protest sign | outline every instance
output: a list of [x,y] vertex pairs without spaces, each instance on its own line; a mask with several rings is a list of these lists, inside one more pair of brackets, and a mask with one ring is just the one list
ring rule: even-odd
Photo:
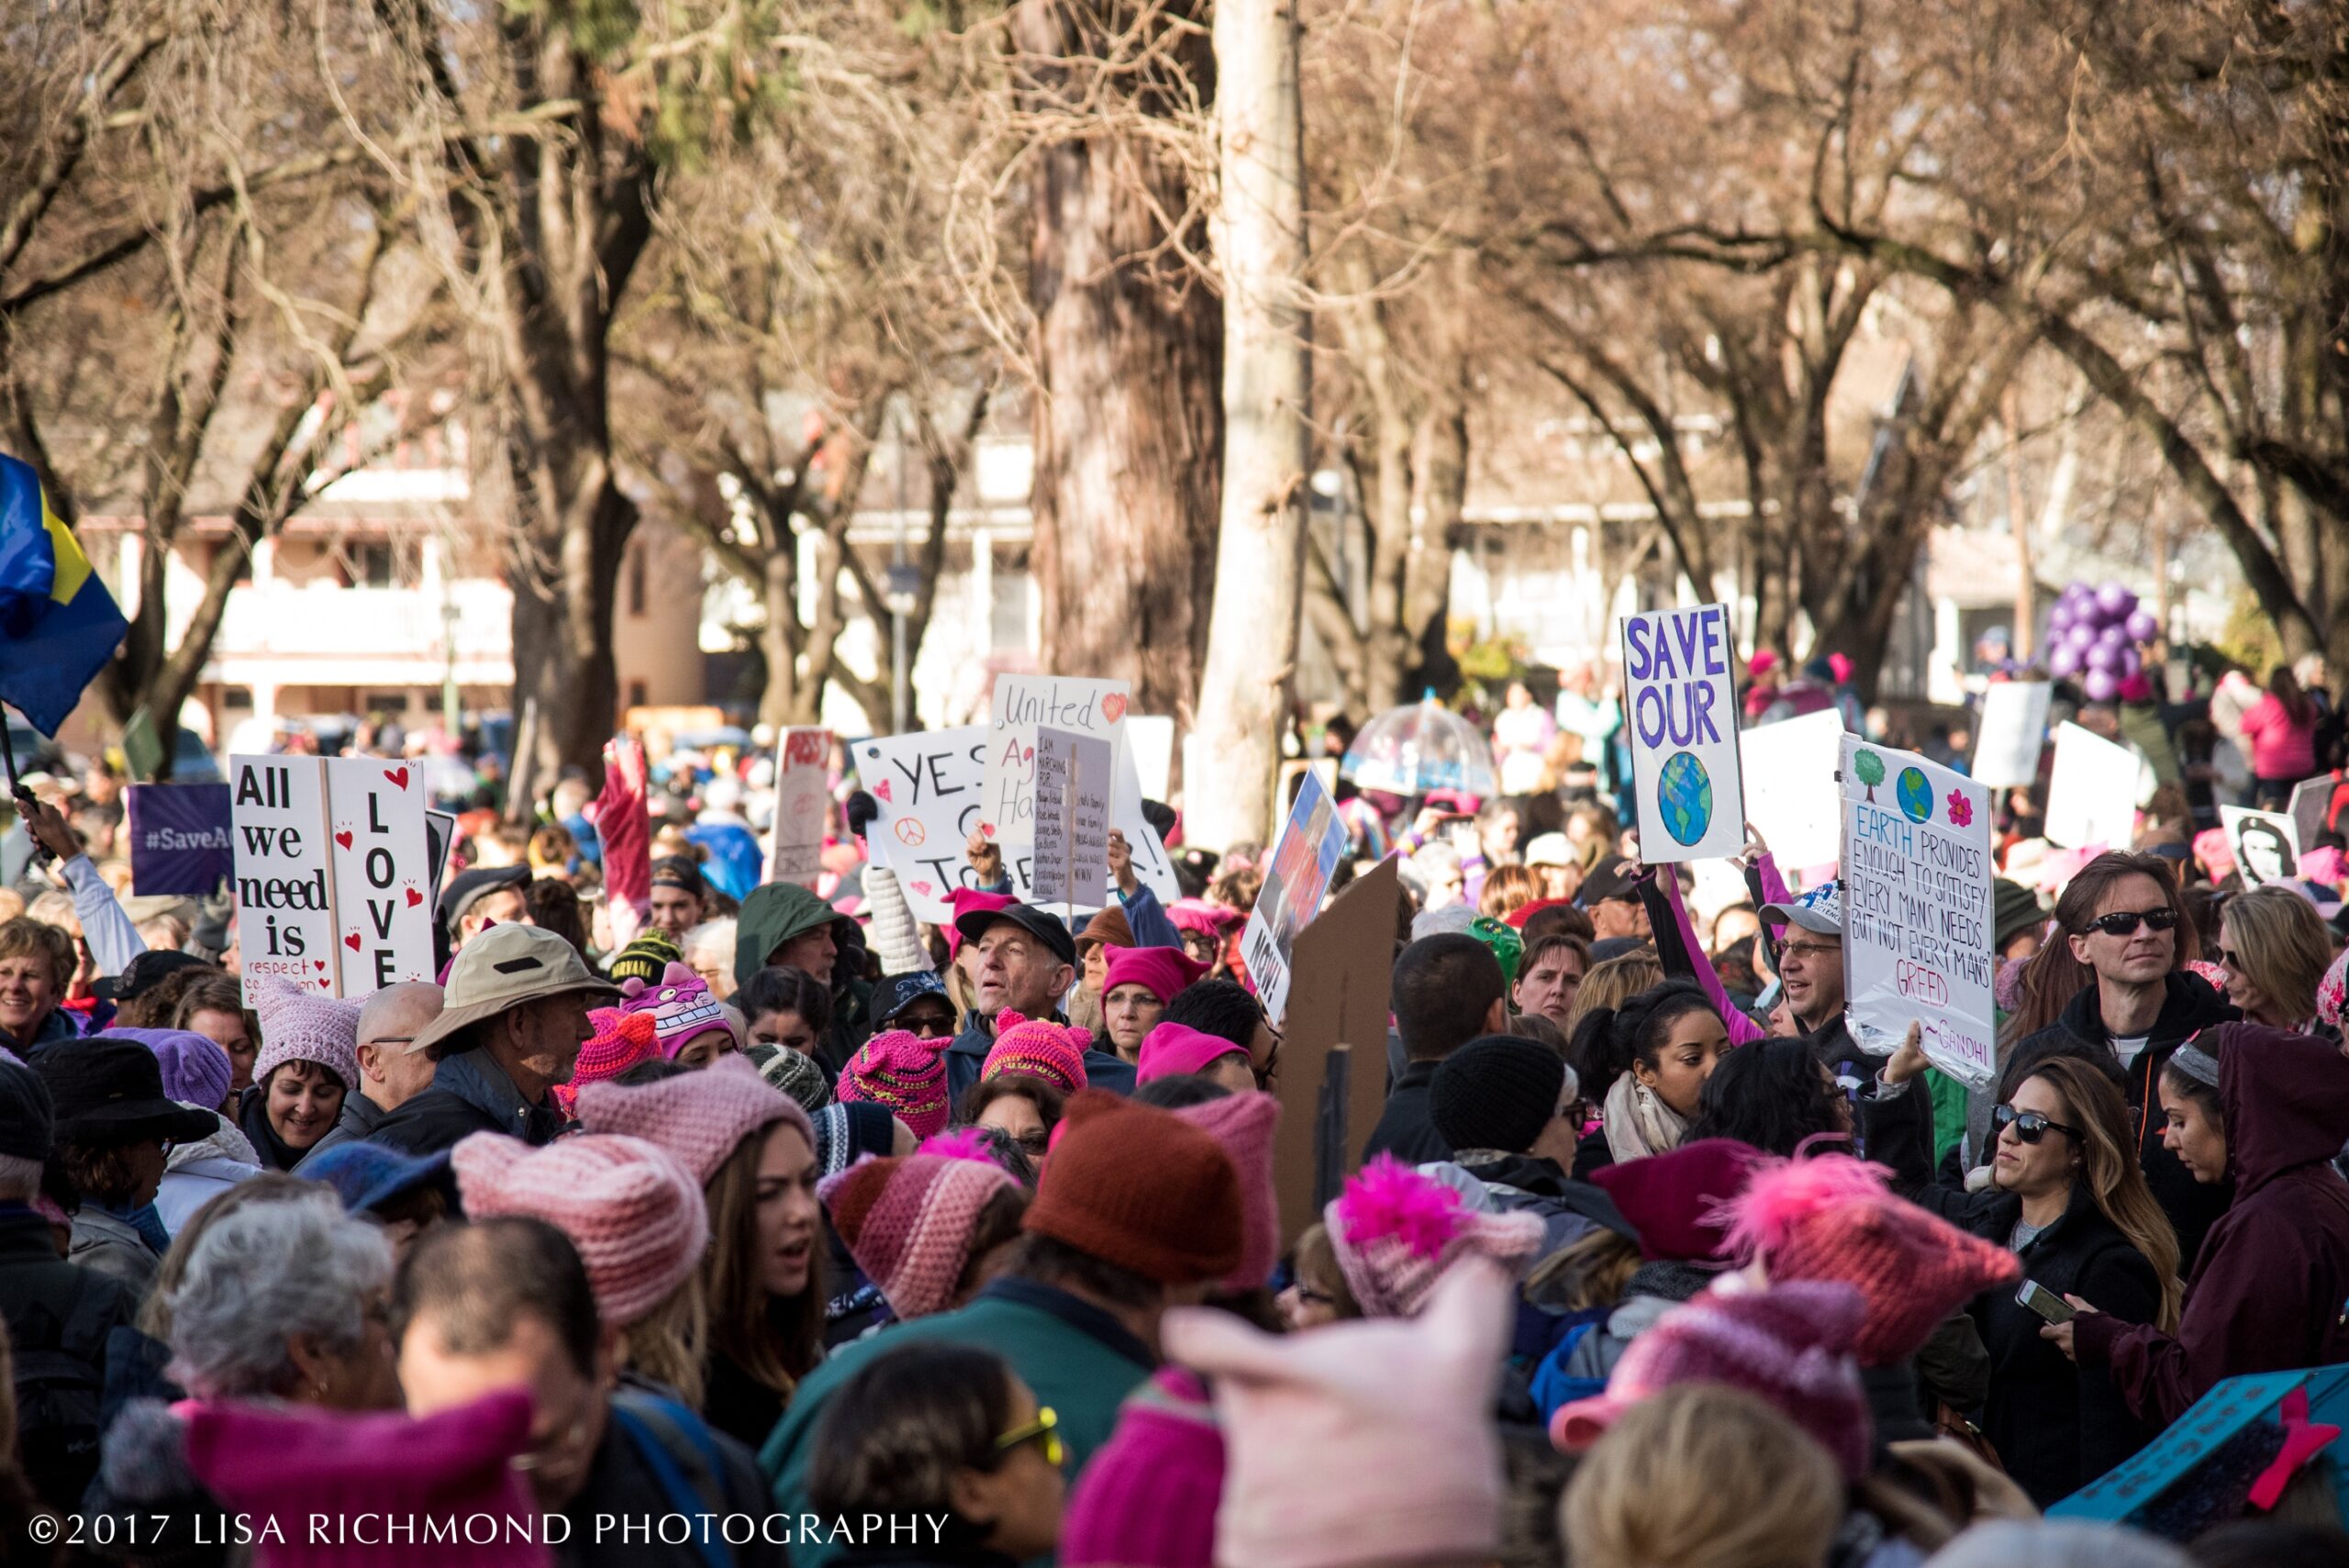
[[430,894],[432,859],[427,828],[424,782],[406,765],[360,756],[325,762],[327,799],[331,828],[332,896],[340,947],[340,995],[357,997],[395,983],[434,978],[434,906]]
[[2072,723],[2064,723],[2056,730],[2043,833],[2049,841],[2061,847],[2127,849],[2132,842],[2142,762],[2134,752]]
[[2297,823],[2290,815],[2222,806],[2219,811],[2245,889],[2272,882],[2294,881],[2300,850]]
[[1275,1176],[1284,1242],[1291,1242],[1316,1220],[1360,1162],[1361,1151],[1380,1116],[1386,1095],[1389,988],[1401,890],[1396,860],[1389,857],[1349,884],[1295,940],[1289,1027],[1285,1030],[1274,1088],[1284,1108],[1275,1134]]
[[1008,851],[1025,851],[1034,837],[1034,755],[1037,727],[1043,724],[1109,742],[1115,751],[1122,751],[1123,724],[1130,692],[1126,682],[1006,673],[996,677],[986,735],[985,784],[987,810],[979,821],[979,829]]
[[821,872],[820,861],[830,799],[828,769],[833,737],[829,728],[793,726],[785,729],[778,740],[775,762],[775,795],[772,851],[768,879],[814,888]]
[[2297,825],[2299,844],[2313,844],[2320,834],[2325,831],[2332,796],[2342,781],[2329,773],[2302,782],[2296,785],[2288,804],[2288,811]]
[[1847,1025],[1861,1048],[1883,1056],[1897,1050],[1910,1022],[1920,1024],[1923,1050],[1933,1065],[1977,1088],[1996,1076],[1990,806],[1987,788],[1917,755],[1846,736],[1841,751],[1841,792],[1844,818],[1842,914]]
[[1167,716],[1128,715],[1124,721],[1124,750],[1132,759],[1141,794],[1148,798],[1163,801],[1169,795],[1174,736],[1174,720]]
[[1268,1018],[1277,1022],[1283,1018],[1292,974],[1292,956],[1297,934],[1314,918],[1350,840],[1345,824],[1338,818],[1330,793],[1318,774],[1307,770],[1274,850],[1270,866],[1242,935],[1241,958]]
[[135,895],[179,895],[210,898],[233,873],[230,791],[226,784],[143,784],[129,785],[125,793],[126,826]]
[[1829,709],[1747,729],[1741,738],[1742,771],[1745,792],[1745,814],[1768,842],[1778,864],[1790,874],[1837,862],[1841,850],[1840,806],[1831,786],[1845,730],[1840,714]]
[[457,819],[454,814],[429,808],[426,813],[429,860],[430,877],[427,892],[428,905],[437,910],[440,890],[446,876],[450,858],[457,835]]
[[251,755],[230,757],[233,844],[239,958],[246,1002],[252,1005],[256,979],[272,975],[329,995],[340,995],[339,939],[331,894],[331,842],[328,836],[324,766],[317,757]]
[[1977,723],[1977,733],[1969,773],[1976,782],[1993,788],[2023,787],[2035,783],[2043,745],[2053,684],[2043,682],[1995,682],[1987,688]]
[[1106,904],[1110,796],[1114,777],[1110,742],[1048,726],[1039,726],[1034,761],[1035,827],[1028,897],[1038,904],[1098,907]]
[[[2265,1454],[2280,1451],[2288,1424],[2285,1402],[2306,1406],[2288,1413],[2295,1419],[2334,1428],[2349,1426],[2349,1366],[2332,1366],[2244,1374],[2219,1382],[2133,1456],[2047,1509],[2048,1518],[2112,1525],[2145,1523],[2161,1514],[2165,1495],[2180,1486],[2199,1485],[2214,1496],[2229,1485],[2240,1496],[2251,1475],[2235,1457],[2228,1481],[2215,1481],[2196,1473],[2230,1462],[2221,1451],[2240,1454],[2240,1440],[2256,1424],[2268,1429],[2268,1439],[2257,1445]],[[2336,1470],[2349,1455],[2349,1441],[2336,1438],[2327,1448]],[[2342,1481],[2334,1479],[2331,1497],[2333,1507],[2340,1508]]]
[[1656,863],[1721,858],[1737,853],[1745,842],[1746,814],[1741,775],[1733,641],[1727,607],[1709,604],[1627,616],[1622,622],[1625,718],[1631,740],[1638,827],[1645,860]]

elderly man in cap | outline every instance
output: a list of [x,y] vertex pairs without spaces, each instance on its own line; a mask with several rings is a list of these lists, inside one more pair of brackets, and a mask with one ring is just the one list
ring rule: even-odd
[[499,925],[479,934],[460,951],[449,973],[442,1010],[404,1049],[435,1062],[430,1086],[382,1120],[369,1140],[416,1154],[436,1153],[479,1131],[501,1132],[540,1146],[552,1140],[565,1124],[548,1091],[569,1081],[582,1045],[595,1033],[587,1011],[597,1000],[618,995],[618,988],[591,973],[573,947],[556,934],[534,927]]
[[1619,854],[1602,857],[1581,884],[1576,901],[1590,914],[1597,940],[1620,939],[1653,940],[1649,916],[1640,895],[1631,863]]
[[366,997],[358,1018],[355,1053],[361,1081],[345,1097],[336,1124],[306,1155],[296,1172],[304,1174],[317,1155],[340,1143],[369,1139],[390,1115],[432,1086],[437,1068],[429,1054],[409,1051],[416,1039],[440,1016],[443,1006],[442,987],[429,982],[406,982],[383,987]]
[[[958,1104],[970,1084],[976,1082],[995,1040],[997,1016],[1008,1009],[1025,1018],[1066,1022],[1060,1005],[1076,978],[1075,941],[1065,922],[1044,910],[1016,902],[998,909],[974,909],[956,921],[974,998],[965,1028],[945,1052],[951,1102]],[[1090,1051],[1085,1059],[1088,1084],[1128,1095],[1134,1088],[1134,1067],[1111,1052]]]

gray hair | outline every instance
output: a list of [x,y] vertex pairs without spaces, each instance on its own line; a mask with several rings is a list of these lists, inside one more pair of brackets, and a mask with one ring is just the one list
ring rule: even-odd
[[1979,1524],[1963,1533],[1930,1559],[1926,1568],[2192,1568],[2192,1558],[2165,1541],[2121,1527],[2065,1522],[2002,1520]]
[[0,1201],[29,1203],[39,1195],[44,1169],[43,1161],[10,1156],[0,1156]]
[[170,1296],[172,1376],[198,1398],[249,1397],[286,1393],[298,1374],[290,1346],[297,1337],[315,1340],[338,1355],[354,1352],[364,1340],[369,1298],[386,1289],[394,1269],[390,1247],[377,1227],[345,1216],[333,1194],[324,1191],[290,1201],[255,1205],[227,1216],[206,1230],[189,1257],[181,1284]]
[[737,919],[731,916],[702,921],[684,932],[679,943],[681,952],[689,965],[697,953],[706,952],[718,961],[722,968],[730,973],[737,940]]

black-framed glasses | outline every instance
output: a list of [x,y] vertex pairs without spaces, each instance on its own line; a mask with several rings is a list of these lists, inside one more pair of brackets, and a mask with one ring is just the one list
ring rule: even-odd
[[2017,1110],[2011,1104],[2001,1104],[1994,1109],[1992,1119],[1995,1128],[2001,1132],[2011,1127],[2021,1142],[2036,1146],[2049,1130],[2064,1133],[2076,1140],[2082,1140],[2082,1135],[2077,1129],[2054,1121],[2039,1112]]
[[1008,1452],[1026,1443],[1041,1440],[1042,1455],[1048,1464],[1059,1469],[1065,1463],[1066,1454],[1065,1446],[1058,1432],[1058,1418],[1052,1407],[1040,1407],[1034,1419],[997,1437],[995,1447],[998,1452]]
[[2166,931],[2175,928],[2178,917],[2175,909],[2165,906],[2142,911],[2115,911],[2088,921],[2085,930],[2121,937],[2132,936],[2142,924],[2156,932]]

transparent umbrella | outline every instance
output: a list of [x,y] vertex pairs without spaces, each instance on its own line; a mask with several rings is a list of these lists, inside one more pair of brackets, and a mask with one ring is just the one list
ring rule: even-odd
[[1341,773],[1362,789],[1415,796],[1442,788],[1486,797],[1495,792],[1495,769],[1486,740],[1470,722],[1442,706],[1430,690],[1419,703],[1394,708],[1377,717],[1361,730],[1341,763]]

